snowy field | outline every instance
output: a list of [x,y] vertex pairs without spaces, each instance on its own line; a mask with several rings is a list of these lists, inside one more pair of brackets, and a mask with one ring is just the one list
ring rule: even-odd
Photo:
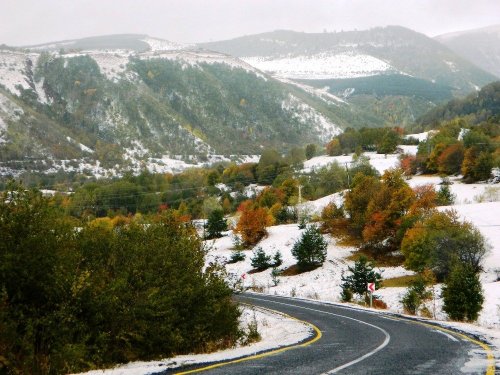
[[139,375],[155,373],[182,366],[214,362],[242,357],[280,347],[288,346],[305,340],[314,334],[314,330],[310,326],[291,318],[265,309],[244,307],[240,319],[241,327],[245,329],[249,323],[257,322],[259,332],[261,335],[261,340],[253,344],[208,354],[188,355],[183,355],[170,359],[166,359],[158,361],[138,362],[133,362],[110,369],[89,371],[83,374],[90,375],[98,375],[102,374],[111,375]]

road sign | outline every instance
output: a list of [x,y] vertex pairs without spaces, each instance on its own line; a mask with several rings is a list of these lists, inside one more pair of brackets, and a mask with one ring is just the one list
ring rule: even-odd
[[367,286],[367,290],[372,293],[376,290],[375,285],[375,283],[368,283]]

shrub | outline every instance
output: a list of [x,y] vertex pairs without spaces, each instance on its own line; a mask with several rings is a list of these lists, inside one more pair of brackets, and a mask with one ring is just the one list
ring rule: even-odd
[[309,226],[304,232],[299,240],[294,245],[292,249],[292,254],[297,260],[297,264],[300,269],[309,269],[313,267],[321,265],[326,260],[327,247],[327,243],[316,226]]
[[305,149],[305,154],[307,161],[316,155],[316,145],[314,144],[308,144]]
[[461,320],[473,321],[477,320],[479,312],[481,311],[484,299],[481,285],[478,274],[473,268],[467,265],[460,264],[456,264],[452,269],[449,276],[446,281],[442,291],[442,295],[444,303],[443,309],[452,320]]
[[275,267],[273,267],[271,272],[271,276],[273,283],[274,286],[277,286],[279,283],[280,282],[279,277],[281,274],[281,270]]
[[224,271],[221,266],[211,265],[205,268],[204,248],[194,229],[166,212],[146,226],[132,222],[115,227],[96,225],[86,225],[78,232],[72,224],[47,198],[38,193],[19,188],[0,195],[0,352],[0,365],[8,366],[1,373],[71,373],[133,360],[167,356],[177,353],[212,350],[233,345],[239,337],[238,321],[239,311],[231,299],[232,293],[224,280]]
[[372,307],[378,309],[387,309],[388,307],[386,303],[380,299],[376,298],[372,300]]
[[405,257],[405,266],[410,269],[419,272],[426,268],[431,268],[439,281],[446,280],[453,262],[459,262],[470,266],[477,273],[483,268],[481,264],[487,251],[488,245],[478,229],[468,222],[461,222],[456,212],[452,211],[444,212],[435,212],[425,219],[416,223],[414,227],[407,231],[402,242],[401,251]]
[[343,287],[341,293],[341,300],[344,302],[351,302],[353,297],[353,294],[351,290],[347,287]]
[[428,272],[423,272],[425,273],[420,275],[417,279],[413,281],[405,294],[402,299],[401,302],[406,313],[414,315],[417,313],[423,301],[424,301],[432,297],[432,292],[427,290],[427,284],[434,281],[433,275]]

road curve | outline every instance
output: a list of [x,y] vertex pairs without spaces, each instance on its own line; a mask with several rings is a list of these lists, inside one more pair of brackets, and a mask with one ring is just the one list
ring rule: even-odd
[[491,351],[487,346],[457,333],[444,330],[440,328],[392,316],[353,309],[345,307],[283,297],[255,294],[242,294],[237,297],[238,301],[280,311],[298,319],[311,323],[321,331],[321,338],[308,345],[298,345],[288,350],[262,355],[243,361],[231,361],[221,366],[205,366],[177,369],[176,373],[205,372],[211,374],[318,374],[381,375],[402,374],[415,375],[419,374],[446,375],[470,374],[495,375],[494,360]]

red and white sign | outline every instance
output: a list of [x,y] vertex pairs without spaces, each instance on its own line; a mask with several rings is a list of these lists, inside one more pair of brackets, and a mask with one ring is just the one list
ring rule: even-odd
[[368,283],[367,286],[367,290],[372,293],[376,290],[375,285],[375,283]]

